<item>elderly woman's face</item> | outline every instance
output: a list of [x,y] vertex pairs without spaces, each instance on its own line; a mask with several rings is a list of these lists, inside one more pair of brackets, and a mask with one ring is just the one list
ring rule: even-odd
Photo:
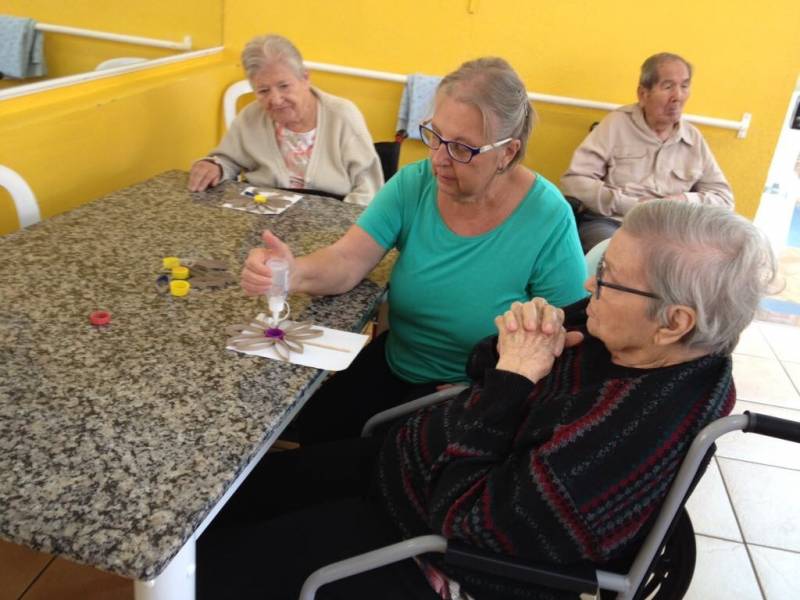
[[307,130],[308,120],[313,121],[308,129],[313,128],[315,115],[310,112],[314,110],[313,96],[311,92],[308,77],[299,78],[286,64],[279,62],[267,65],[253,76],[251,82],[258,101],[274,122],[292,130],[299,131]]
[[[655,346],[653,336],[660,325],[648,316],[650,298],[634,293],[604,286],[600,287],[600,299],[597,298],[597,285],[596,278],[593,273],[586,281],[585,288],[593,294],[587,309],[587,328],[590,334],[602,340],[613,356],[620,354],[630,355],[638,353],[647,354]],[[627,233],[624,229],[620,229],[614,235],[606,251],[603,261],[603,281],[636,290],[650,292],[645,276],[643,262],[643,245],[641,241]]]
[[[449,155],[445,144],[441,144],[436,150],[430,150],[433,169],[436,178],[439,195],[461,203],[475,202],[481,199],[488,186],[500,168],[506,165],[513,157],[513,149],[517,147],[509,144],[473,157],[470,162],[466,164],[455,161]],[[476,148],[496,141],[487,139],[484,130],[482,115],[476,107],[456,100],[443,93],[438,93],[436,99],[434,115],[428,125],[444,140],[460,142]]]

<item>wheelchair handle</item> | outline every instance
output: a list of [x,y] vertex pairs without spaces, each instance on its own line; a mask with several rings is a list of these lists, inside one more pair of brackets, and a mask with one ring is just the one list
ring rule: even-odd
[[794,442],[800,443],[800,423],[776,417],[745,411],[744,413],[748,419],[748,424],[743,430],[744,432],[755,433]]

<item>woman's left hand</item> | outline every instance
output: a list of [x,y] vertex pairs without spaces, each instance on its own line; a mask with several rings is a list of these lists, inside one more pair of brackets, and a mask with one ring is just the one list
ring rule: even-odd
[[500,356],[496,368],[517,373],[526,377],[535,383],[549,373],[556,357],[560,356],[565,346],[571,346],[581,342],[582,334],[575,332],[567,333],[563,327],[564,313],[560,308],[554,307],[541,298],[536,298],[524,304],[515,302],[505,314],[497,317],[495,323],[498,329],[498,352]]

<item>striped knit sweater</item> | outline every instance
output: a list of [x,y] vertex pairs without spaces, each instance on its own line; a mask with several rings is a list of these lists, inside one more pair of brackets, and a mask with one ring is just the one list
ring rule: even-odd
[[[713,355],[666,368],[640,369],[615,366],[601,341],[588,335],[583,343],[562,353],[548,376],[535,385],[522,376],[490,368],[496,363],[495,340],[484,340],[473,352],[468,369],[476,384],[451,401],[416,412],[388,434],[377,465],[380,494],[388,512],[406,537],[435,532],[482,548],[545,563],[567,565],[587,560],[601,564],[624,554],[640,541],[665,496],[691,441],[703,426],[731,412],[735,399],[730,357]],[[477,598],[520,597],[489,579],[439,566]]]

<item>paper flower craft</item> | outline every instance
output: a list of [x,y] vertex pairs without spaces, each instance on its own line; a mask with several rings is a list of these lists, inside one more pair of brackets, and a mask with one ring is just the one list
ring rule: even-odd
[[243,194],[236,197],[226,198],[224,203],[233,208],[242,209],[252,212],[267,214],[279,212],[292,204],[291,201],[280,196],[261,194]]
[[251,323],[231,325],[226,329],[226,333],[233,336],[228,340],[227,345],[239,351],[259,350],[273,347],[280,360],[289,362],[290,352],[300,353],[304,352],[304,344],[347,353],[347,349],[322,344],[309,341],[322,336],[323,331],[314,327],[310,322],[295,322],[286,320],[282,321],[275,327],[264,319],[255,318]]

